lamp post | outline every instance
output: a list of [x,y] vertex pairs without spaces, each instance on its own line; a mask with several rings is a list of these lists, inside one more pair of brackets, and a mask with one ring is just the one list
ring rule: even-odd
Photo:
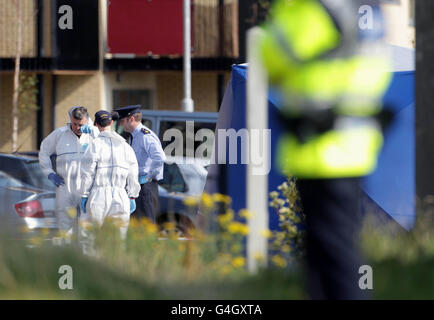
[[183,111],[188,112],[194,112],[194,102],[191,97],[191,19],[190,15],[191,9],[190,0],[183,0],[184,16],[183,22],[184,44],[183,70],[184,72],[184,98],[182,101],[182,107]]

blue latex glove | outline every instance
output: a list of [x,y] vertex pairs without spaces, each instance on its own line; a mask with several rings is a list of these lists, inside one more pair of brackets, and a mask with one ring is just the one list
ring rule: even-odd
[[81,199],[81,209],[83,213],[86,213],[86,206],[88,199],[89,198],[83,197]]
[[148,182],[148,180],[147,176],[139,176],[139,184],[144,184]]
[[89,125],[85,125],[81,126],[80,130],[81,132],[86,134],[90,134],[92,131]]
[[86,151],[87,147],[88,147],[88,143],[84,143],[82,146],[82,151]]
[[54,173],[50,173],[48,176],[48,179],[57,187],[58,187],[65,184],[64,179],[59,175]]
[[131,199],[130,197],[130,214],[132,214],[136,209],[136,204],[135,199]]

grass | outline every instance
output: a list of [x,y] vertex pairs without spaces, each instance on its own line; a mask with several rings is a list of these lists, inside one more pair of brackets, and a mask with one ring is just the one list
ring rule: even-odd
[[[73,247],[47,247],[30,249],[10,244],[1,248],[0,277],[0,299],[299,299],[303,297],[302,287],[299,283],[300,279],[296,275],[281,269],[265,270],[254,276],[249,275],[243,270],[233,271],[225,276],[211,277],[213,272],[202,274],[196,279],[187,279],[182,277],[187,271],[179,265],[173,265],[171,270],[166,267],[157,272],[148,265],[133,265],[131,261],[126,260],[115,263],[109,264],[105,258],[95,259],[83,255]],[[58,282],[62,275],[57,272],[62,265],[68,265],[72,267],[73,273],[73,290],[59,290]]]
[[[36,246],[30,249],[17,242],[0,242],[0,299],[213,299],[303,299],[307,297],[305,293],[302,268],[289,268],[281,263],[270,263],[270,267],[261,269],[257,274],[251,275],[246,271],[244,257],[244,238],[248,230],[238,222],[234,223],[232,213],[219,219],[221,230],[219,234],[194,234],[195,240],[185,241],[177,240],[170,224],[166,226],[169,231],[169,239],[161,240],[155,226],[146,221],[132,224],[125,243],[121,241],[116,230],[116,225],[109,224],[96,232],[96,256],[85,256],[75,244],[62,246],[53,246],[35,239],[30,240]],[[387,226],[378,227],[368,219],[362,235],[362,246],[368,264],[373,267],[374,279],[374,298],[379,299],[434,299],[434,236],[432,220],[421,217],[412,232],[402,232]],[[58,283],[60,278],[59,269],[61,265],[70,265],[73,271],[73,290],[60,290]]]
[[374,281],[374,297],[377,299],[434,299],[434,232],[433,215],[425,210],[419,215],[413,229],[409,232],[397,229],[396,223],[383,225],[380,227],[372,227],[377,222],[371,220],[372,216],[367,219],[362,234],[362,247],[368,262],[373,267]]

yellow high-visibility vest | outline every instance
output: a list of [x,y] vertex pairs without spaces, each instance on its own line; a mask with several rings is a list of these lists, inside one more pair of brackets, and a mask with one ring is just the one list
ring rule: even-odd
[[[381,109],[381,99],[391,80],[387,60],[380,56],[370,56],[359,54],[356,49],[342,54],[326,54],[342,47],[342,36],[329,13],[318,0],[276,0],[270,13],[271,20],[264,26],[265,34],[260,45],[260,52],[271,83],[281,89],[286,101],[282,111],[287,117],[302,117],[305,112],[314,112],[316,108],[332,108],[337,117],[358,117],[367,118],[375,116]],[[279,139],[277,160],[280,168],[285,173],[303,178],[337,178],[362,176],[370,173],[375,169],[377,160],[383,141],[381,129],[374,121],[367,121],[352,127],[343,128],[335,127],[326,132],[317,134],[302,142],[297,139],[294,134],[289,133]]]

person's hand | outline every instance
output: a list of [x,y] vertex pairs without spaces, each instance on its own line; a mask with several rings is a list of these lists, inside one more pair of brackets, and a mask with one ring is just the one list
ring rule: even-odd
[[85,124],[86,125],[82,125],[80,129],[81,132],[86,134],[90,134],[92,131],[89,125]]
[[131,198],[130,199],[130,214],[132,214],[136,209],[136,204],[135,199]]
[[86,151],[87,147],[88,147],[88,143],[84,143],[82,146],[82,150],[83,152]]
[[58,187],[65,184],[64,179],[59,175],[55,173],[51,173],[48,175],[48,179],[57,187]]
[[81,209],[83,213],[86,213],[86,206],[88,199],[87,197],[82,197],[81,200]]
[[147,176],[139,176],[139,184],[144,184],[148,182],[148,180]]

